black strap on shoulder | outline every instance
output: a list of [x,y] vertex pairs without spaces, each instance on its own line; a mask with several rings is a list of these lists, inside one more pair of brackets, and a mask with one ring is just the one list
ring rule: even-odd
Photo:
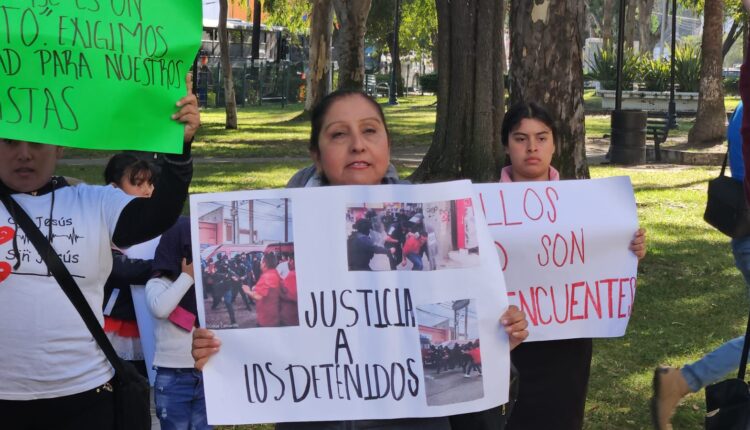
[[738,373],[738,379],[745,381],[745,375],[748,357],[748,353],[750,348],[750,315],[749,315],[747,328],[745,333],[743,349],[739,368]]
[[85,324],[111,364],[117,373],[124,375],[124,370],[116,353],[95,315],[76,282],[52,246],[29,216],[23,209],[8,193],[0,192],[0,199],[10,214],[14,217],[16,222],[22,229],[47,265],[48,269],[79,313]]

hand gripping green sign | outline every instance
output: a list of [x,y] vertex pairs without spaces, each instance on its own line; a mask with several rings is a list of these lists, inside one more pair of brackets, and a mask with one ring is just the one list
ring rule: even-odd
[[169,117],[178,110],[174,103],[187,93],[185,80],[199,47],[202,31],[201,0],[0,0],[0,137],[81,148],[118,150],[127,149],[176,153],[182,150],[183,126]]

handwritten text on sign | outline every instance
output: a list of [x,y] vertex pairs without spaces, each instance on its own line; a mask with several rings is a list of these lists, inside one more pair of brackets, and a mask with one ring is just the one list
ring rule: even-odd
[[500,258],[511,303],[518,305],[527,315],[530,325],[530,341],[587,337],[613,337],[623,335],[632,312],[636,286],[637,260],[628,247],[638,227],[633,191],[628,177],[618,177],[597,180],[475,185],[483,209]]
[[0,0],[0,137],[95,149],[133,149],[178,152],[182,149],[182,126],[168,119],[175,109],[175,102],[186,93],[184,82],[200,42],[201,26],[201,4],[196,0]]
[[[191,195],[193,255],[206,268],[195,278],[199,317],[222,340],[221,351],[210,359],[203,371],[209,424],[224,424],[439,417],[488,409],[508,401],[509,344],[498,320],[508,304],[497,256],[478,203],[472,201],[473,189],[469,181],[434,184],[325,187]],[[225,273],[237,277],[242,294],[250,294],[256,302],[246,307],[238,294],[231,313],[220,297],[229,292]],[[253,207],[253,227],[238,220],[238,237],[219,237],[233,210],[243,213]],[[282,254],[275,268],[273,258],[260,263],[254,280],[241,265],[256,252],[273,252]],[[395,259],[394,242],[385,242],[388,235],[404,238],[403,255]],[[255,237],[284,235],[264,244],[242,231],[256,231]],[[419,237],[432,237],[424,242],[430,253],[419,258]],[[399,237],[397,229],[408,222],[414,230]],[[453,242],[462,232],[463,244]],[[228,259],[218,256],[223,249]]]

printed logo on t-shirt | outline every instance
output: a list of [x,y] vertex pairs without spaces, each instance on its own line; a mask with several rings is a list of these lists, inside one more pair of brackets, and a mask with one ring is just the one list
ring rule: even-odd
[[[7,243],[16,235],[18,246],[17,254],[14,248],[8,249],[4,262],[0,262],[0,283],[12,273],[11,266],[20,260],[20,266],[13,274],[20,275],[52,277],[51,273],[45,269],[35,270],[31,267],[40,267],[44,260],[33,245],[30,238],[20,229],[17,234],[13,227],[3,225],[0,229],[0,245]],[[76,232],[72,218],[65,217],[53,219],[42,217],[32,218],[47,240],[53,245],[62,261],[71,271],[71,275],[75,278],[86,278],[84,276],[74,273],[74,267],[70,264],[76,265],[81,261],[80,248],[74,248],[80,240],[86,238]],[[46,229],[50,227],[50,223],[53,227],[52,236],[48,237]],[[15,226],[14,221],[11,217],[8,221]],[[26,263],[37,263],[30,266]],[[25,266],[29,270],[24,270]]]
[[[2,226],[0,229],[0,245],[12,240],[15,230],[8,226]],[[12,270],[10,264],[6,262],[0,262],[0,282],[1,282],[8,278]]]

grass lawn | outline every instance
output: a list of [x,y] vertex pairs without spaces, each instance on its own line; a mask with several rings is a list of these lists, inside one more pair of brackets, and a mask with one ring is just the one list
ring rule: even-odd
[[[680,366],[698,358],[723,342],[743,333],[747,311],[745,286],[738,271],[734,268],[728,240],[701,220],[705,204],[707,180],[718,174],[718,169],[701,167],[669,168],[650,166],[624,169],[605,166],[591,166],[591,173],[594,178],[629,174],[634,185],[641,223],[648,231],[649,252],[640,267],[638,297],[627,335],[622,338],[596,340],[586,415],[586,429],[649,429],[648,403],[653,368],[661,363]],[[197,165],[191,192],[209,192],[248,188],[280,187],[304,162],[289,163]],[[676,428],[701,429],[704,411],[704,396],[700,393],[692,396],[679,408],[674,422]],[[98,183],[102,168],[62,166],[59,172]],[[228,426],[220,430],[267,430],[269,426]]]
[[[302,104],[291,104],[284,108],[278,104],[238,108],[238,130],[225,130],[224,109],[212,108],[202,110],[202,127],[196,136],[193,150],[195,157],[248,158],[306,158],[308,154],[307,144],[310,131],[309,121],[297,119],[303,110]],[[386,99],[378,99],[384,110],[391,132],[394,152],[416,152],[425,151],[431,142],[435,122],[436,106],[436,96],[412,96],[400,100],[398,106],[389,106]],[[585,120],[586,138],[600,138],[611,135],[610,114],[588,114]],[[66,158],[97,158],[111,156],[114,152],[75,149],[66,149]],[[678,129],[670,131],[670,137],[686,137],[695,118],[678,118]],[[587,109],[601,109],[601,98],[595,96],[593,90],[586,90],[583,95]],[[739,101],[738,97],[726,97],[725,102],[728,111],[732,111]]]

